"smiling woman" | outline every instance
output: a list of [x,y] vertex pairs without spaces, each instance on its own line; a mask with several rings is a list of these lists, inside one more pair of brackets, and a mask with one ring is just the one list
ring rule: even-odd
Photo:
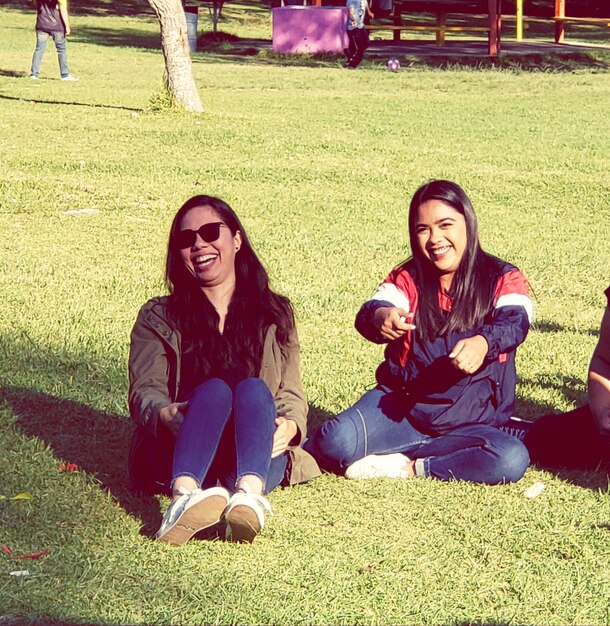
[[219,221],[216,211],[210,206],[200,206],[192,209],[182,218],[181,229],[175,236],[176,245],[180,248],[180,256],[184,265],[207,296],[217,305],[216,309],[219,315],[219,331],[223,331],[228,304],[235,287],[235,257],[241,246],[241,230],[232,231],[224,222]]
[[170,232],[165,276],[170,295],[149,301],[141,310],[131,336],[129,406],[137,426],[132,442],[129,463],[133,481],[144,490],[170,492],[173,498],[156,538],[174,544],[182,544],[199,531],[224,520],[227,540],[250,542],[263,527],[269,504],[264,495],[279,485],[306,481],[320,473],[313,459],[299,447],[306,433],[307,404],[301,381],[298,343],[292,307],[288,299],[270,290],[267,273],[257,257],[236,214],[224,201],[210,196],[195,196],[184,204],[174,218]]
[[479,244],[476,217],[470,201],[458,184],[438,179],[420,187],[411,201],[408,219],[412,258],[391,271],[370,300],[363,304],[356,318],[356,327],[365,338],[377,343],[387,343],[384,361],[377,370],[377,386],[336,418],[323,424],[314,432],[305,447],[327,469],[354,479],[383,477],[404,478],[416,475],[444,480],[459,479],[490,484],[518,481],[523,475],[530,459],[522,441],[501,429],[512,415],[515,397],[515,352],[528,333],[532,310],[526,279],[517,268],[484,252]]
[[438,272],[443,290],[449,292],[455,273],[459,268],[467,243],[466,220],[461,213],[445,202],[436,199],[432,199],[423,203],[419,208],[415,228],[417,243],[423,254],[435,267]]

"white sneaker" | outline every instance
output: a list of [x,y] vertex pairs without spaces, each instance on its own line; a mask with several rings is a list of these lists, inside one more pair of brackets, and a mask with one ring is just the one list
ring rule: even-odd
[[345,470],[345,478],[357,480],[388,477],[386,478],[407,478],[411,475],[407,472],[406,466],[410,459],[403,454],[398,453],[383,455],[368,455],[352,464]]
[[254,494],[249,491],[249,484],[245,483],[244,488],[248,490],[247,492],[237,492],[232,495],[228,506],[224,513],[224,517],[226,524],[226,541],[245,543],[251,543],[265,525],[265,510],[272,514],[271,506],[264,496],[258,494]]
[[66,75],[68,76],[62,77],[61,76],[60,80],[65,81],[70,81],[74,82],[75,81],[79,81],[79,78],[74,76],[70,74]]
[[219,522],[231,496],[228,491],[221,487],[214,487],[205,490],[197,489],[190,491],[183,488],[179,488],[180,497],[173,502],[165,513],[161,526],[156,535],[157,540],[167,542],[173,545],[181,545],[190,539],[194,534]]
[[30,80],[39,80],[39,77],[36,75],[31,74],[30,77],[29,75]]

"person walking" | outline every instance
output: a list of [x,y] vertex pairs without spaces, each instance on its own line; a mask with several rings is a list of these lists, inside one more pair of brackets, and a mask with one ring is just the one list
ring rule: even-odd
[[80,80],[70,73],[67,56],[67,38],[71,32],[67,0],[37,0],[36,41],[36,47],[33,55],[30,76],[30,80],[38,80],[43,57],[45,52],[48,40],[52,38],[56,47],[60,71],[60,80],[65,81],[75,81]]
[[365,13],[371,19],[375,18],[370,9],[367,0],[347,0],[346,5],[348,12],[348,17],[346,26],[349,43],[345,67],[355,69],[361,62],[365,51],[368,46],[369,42],[368,34],[365,28],[364,23]]

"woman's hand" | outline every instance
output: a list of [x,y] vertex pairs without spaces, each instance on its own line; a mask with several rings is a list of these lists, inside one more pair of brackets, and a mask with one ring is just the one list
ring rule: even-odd
[[472,337],[458,341],[454,348],[448,356],[452,361],[453,366],[460,371],[470,375],[475,372],[480,368],[489,349],[487,341],[482,335],[476,335]]
[[297,426],[295,422],[282,417],[278,417],[275,419],[276,429],[273,438],[273,445],[271,458],[274,458],[285,452],[291,441],[297,433]]
[[373,323],[378,329],[381,335],[388,340],[394,340],[404,335],[410,330],[415,329],[415,325],[411,324],[414,314],[406,312],[404,309],[397,307],[380,307],[373,312]]
[[159,412],[159,417],[163,423],[167,426],[174,436],[177,436],[179,430],[182,424],[184,417],[184,411],[186,410],[188,403],[186,402],[179,403],[173,403],[163,408]]

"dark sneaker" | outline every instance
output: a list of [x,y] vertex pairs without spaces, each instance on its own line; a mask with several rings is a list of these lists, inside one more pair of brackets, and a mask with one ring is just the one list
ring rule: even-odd
[[506,424],[500,427],[500,431],[501,430],[507,433],[516,437],[522,441],[524,440],[526,434],[531,426],[532,422],[523,419],[518,417],[512,416]]

